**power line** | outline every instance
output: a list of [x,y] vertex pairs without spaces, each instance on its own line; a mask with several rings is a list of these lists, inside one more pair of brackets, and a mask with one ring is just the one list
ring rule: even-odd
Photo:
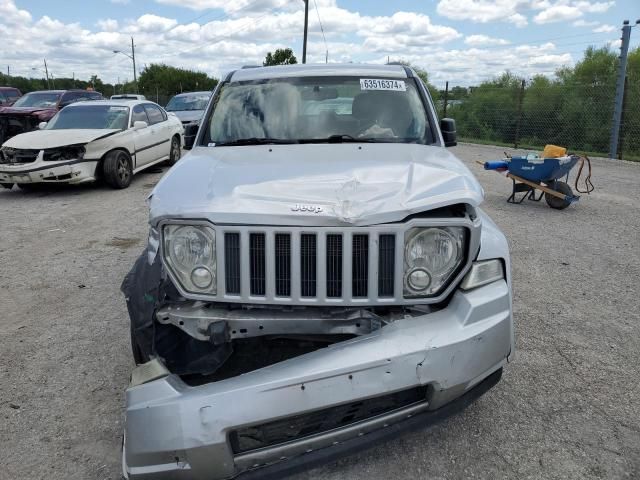
[[175,52],[159,56],[158,58],[165,58],[172,57],[195,50],[201,48],[206,44],[214,44],[231,36],[243,31],[256,24],[262,19],[267,16],[271,14],[271,12],[267,12],[259,17],[252,17],[252,21],[248,22],[242,27],[237,29],[232,33],[227,35],[223,35],[217,36],[202,42],[190,48]]
[[326,39],[322,23],[320,16],[319,11],[316,0],[313,0],[317,15],[323,39],[325,46],[325,53],[326,51],[325,60],[327,64],[328,62],[328,48]]

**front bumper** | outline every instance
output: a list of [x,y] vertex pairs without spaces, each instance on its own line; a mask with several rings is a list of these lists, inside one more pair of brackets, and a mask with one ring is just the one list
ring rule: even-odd
[[[507,282],[501,281],[467,292],[457,291],[445,309],[429,314],[397,321],[371,334],[347,341],[240,376],[198,387],[189,387],[176,376],[171,375],[128,389],[123,464],[124,476],[133,479],[226,479],[240,475],[263,474],[265,469],[285,469],[326,457],[326,453],[341,449],[349,451],[356,440],[365,437],[373,439],[421,419],[438,418],[455,411],[454,405],[464,406],[498,381],[500,371],[512,349],[511,295]],[[338,428],[252,451],[234,454],[229,437],[232,430],[404,390],[417,386],[427,386],[427,401],[398,409]]]
[[65,183],[74,184],[94,181],[95,177],[98,160],[85,159],[69,160],[54,162],[41,160],[40,155],[37,160],[31,163],[19,164],[0,164],[0,183],[15,183],[19,184],[32,183]]

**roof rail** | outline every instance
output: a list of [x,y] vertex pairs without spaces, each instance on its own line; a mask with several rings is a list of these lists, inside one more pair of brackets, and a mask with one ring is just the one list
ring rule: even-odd
[[241,67],[241,69],[245,69],[260,68],[263,66],[261,65],[245,65]]

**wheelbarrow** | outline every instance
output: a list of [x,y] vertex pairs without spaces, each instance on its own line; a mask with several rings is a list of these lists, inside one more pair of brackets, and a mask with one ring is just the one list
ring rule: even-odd
[[[506,176],[512,180],[512,194],[507,198],[508,203],[520,204],[526,199],[534,201],[540,201],[544,197],[548,205],[552,208],[561,210],[578,201],[580,197],[574,194],[568,183],[569,172],[582,157],[575,155],[568,155],[557,158],[538,158],[530,155],[526,157],[510,157],[498,161],[480,162],[486,170],[494,170],[506,172]],[[541,192],[538,197],[536,193],[537,189]]]

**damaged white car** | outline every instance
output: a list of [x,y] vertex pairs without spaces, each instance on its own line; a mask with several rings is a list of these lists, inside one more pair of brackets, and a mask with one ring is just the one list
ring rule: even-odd
[[148,247],[122,283],[131,320],[131,340],[136,364],[126,396],[126,421],[123,452],[123,474],[130,479],[202,479],[263,478],[267,473],[278,479],[295,470],[380,441],[403,430],[433,423],[463,408],[496,384],[514,348],[509,263],[507,240],[480,207],[484,191],[467,168],[444,147],[455,145],[455,125],[449,118],[438,122],[429,93],[411,69],[402,66],[310,65],[245,69],[231,73],[216,89],[189,154],[161,180],[150,195],[150,231]]
[[180,159],[184,128],[178,118],[168,114],[159,106],[151,102],[132,100],[111,100],[107,101],[79,102],[65,107],[47,123],[41,123],[38,130],[14,136],[4,143],[0,151],[0,183],[6,186],[17,184],[24,189],[38,183],[60,183],[75,184],[93,181],[101,177],[113,188],[126,188],[131,182],[133,174],[150,166],[166,160],[173,164]]

